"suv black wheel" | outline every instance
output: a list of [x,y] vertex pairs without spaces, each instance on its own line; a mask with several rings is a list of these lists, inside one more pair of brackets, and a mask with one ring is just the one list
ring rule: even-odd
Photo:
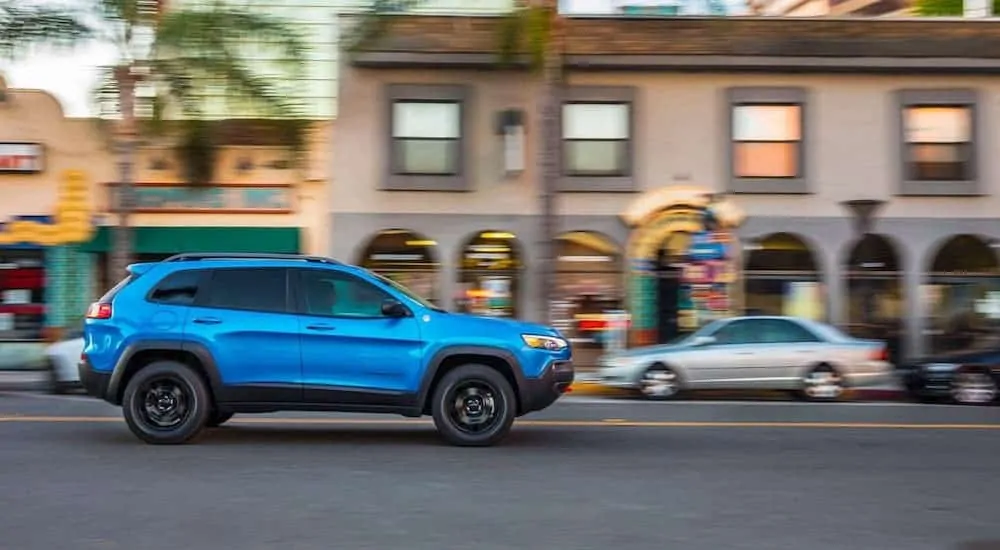
[[516,416],[516,400],[513,389],[505,377],[496,370],[483,365],[469,364],[459,367],[447,373],[435,388],[431,410],[436,428],[444,439],[451,444],[459,446],[488,446],[499,442],[510,430]]
[[233,417],[234,413],[230,412],[220,412],[215,409],[209,417],[207,421],[206,426],[211,427],[217,427],[221,425],[229,420]]
[[201,376],[188,366],[175,361],[156,361],[139,370],[127,384],[123,398],[123,411],[126,422],[133,433],[145,442],[153,444],[180,444],[192,439],[200,432],[207,422],[212,406],[206,385]]

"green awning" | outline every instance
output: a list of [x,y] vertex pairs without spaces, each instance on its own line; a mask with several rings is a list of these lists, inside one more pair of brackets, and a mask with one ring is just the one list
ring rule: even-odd
[[[136,254],[167,254],[185,252],[248,252],[271,253],[300,253],[299,228],[291,227],[133,227],[133,249]],[[99,227],[91,240],[81,245],[80,249],[85,252],[110,252],[113,244],[112,227]]]

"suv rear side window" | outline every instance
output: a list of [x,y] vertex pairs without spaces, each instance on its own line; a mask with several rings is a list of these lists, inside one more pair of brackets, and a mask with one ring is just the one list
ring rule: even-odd
[[287,293],[287,268],[229,268],[213,270],[210,283],[199,299],[199,305],[218,308],[281,313],[289,312]]
[[158,303],[178,305],[189,305],[193,304],[200,289],[204,287],[209,272],[205,270],[182,270],[170,274],[161,281],[149,294],[149,300]]

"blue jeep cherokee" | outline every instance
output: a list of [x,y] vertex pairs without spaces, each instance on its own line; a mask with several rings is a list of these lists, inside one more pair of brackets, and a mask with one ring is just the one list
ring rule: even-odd
[[456,314],[438,308],[397,283],[362,268],[319,257],[266,254],[179,254],[161,262],[131,264],[128,276],[88,308],[85,330],[85,346],[79,367],[81,380],[88,393],[121,407],[128,426],[137,437],[153,445],[188,442],[206,426],[219,426],[237,413],[258,413],[288,410],[393,413],[409,417],[431,415],[442,438],[455,445],[482,446],[498,443],[509,431],[516,417],[548,407],[567,391],[574,377],[570,345],[552,328],[522,322]]

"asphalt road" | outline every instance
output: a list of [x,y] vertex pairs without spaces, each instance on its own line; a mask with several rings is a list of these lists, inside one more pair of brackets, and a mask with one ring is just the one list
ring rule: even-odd
[[[56,549],[395,549],[700,549],[891,550],[1000,548],[1000,517],[996,503],[1000,484],[1000,409],[902,404],[696,403],[659,404],[589,400],[563,403],[519,423],[505,445],[487,449],[460,449],[442,445],[428,422],[355,415],[246,415],[186,446],[156,447],[142,444],[129,433],[115,408],[91,400],[0,392],[0,549]],[[962,546],[990,540],[998,546]]]

